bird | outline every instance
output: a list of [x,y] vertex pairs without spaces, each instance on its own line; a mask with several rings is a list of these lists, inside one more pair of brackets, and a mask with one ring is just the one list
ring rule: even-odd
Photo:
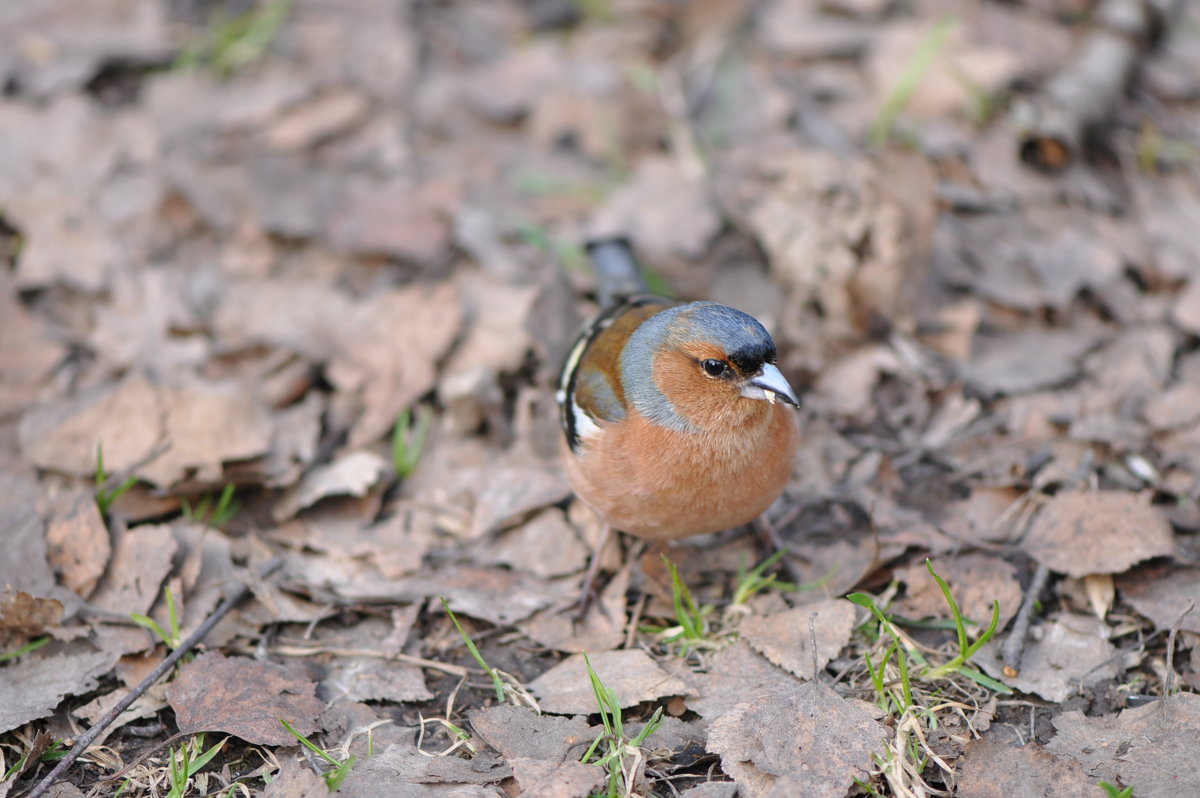
[[562,368],[557,395],[562,429],[561,450],[568,480],[575,494],[605,522],[605,539],[613,528],[656,543],[731,529],[755,520],[780,496],[790,478],[801,435],[796,410],[800,400],[777,365],[776,344],[760,322],[745,312],[711,301],[683,302],[644,292],[631,247],[625,239],[605,239],[587,245],[598,275],[601,313],[582,329]]

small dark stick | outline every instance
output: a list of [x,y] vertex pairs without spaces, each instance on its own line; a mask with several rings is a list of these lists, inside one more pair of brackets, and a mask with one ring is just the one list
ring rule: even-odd
[[1164,679],[1163,692],[1163,698],[1170,696],[1174,688],[1175,673],[1173,664],[1174,652],[1177,635],[1186,617],[1196,607],[1193,599],[1181,614],[1170,630],[1167,643],[1165,670],[1166,674]]
[[[250,588],[243,584],[238,587],[201,625],[164,659],[162,663],[136,686],[130,693],[107,712],[77,740],[70,752],[62,759],[52,771],[27,794],[26,798],[40,798],[60,779],[73,762],[81,756],[102,731],[164,675],[189,651],[199,643],[225,615],[229,613],[249,592]],[[255,574],[258,579],[266,578],[282,564],[281,558],[273,558],[262,565]]]
[[1019,674],[1019,667],[1035,604],[1044,588],[1050,572],[1045,565],[1039,564],[1025,595],[1023,602],[1014,620],[1012,630],[1002,646],[1002,658],[1005,675],[1011,678]]

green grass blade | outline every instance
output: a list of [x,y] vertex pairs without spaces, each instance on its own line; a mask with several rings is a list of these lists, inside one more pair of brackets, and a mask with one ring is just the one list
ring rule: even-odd
[[341,764],[338,760],[319,747],[295,730],[293,726],[285,719],[279,719],[280,722],[290,734],[291,734],[303,745],[311,751],[327,761],[330,764],[336,767]]
[[1010,695],[1014,692],[1009,686],[966,665],[962,665],[957,668],[956,672],[995,692],[1005,695]]
[[950,35],[957,23],[953,18],[943,18],[921,40],[916,50],[904,66],[895,85],[889,93],[879,114],[871,127],[869,138],[871,145],[878,148],[887,143],[897,117],[908,104],[933,63],[944,48]]
[[330,792],[337,792],[357,761],[357,756],[351,756],[335,768],[325,775],[325,781]]
[[13,660],[38,649],[49,643],[51,638],[47,635],[33,640],[10,652],[0,653],[0,662],[4,662]]
[[146,615],[135,613],[131,613],[129,617],[137,624],[147,629],[157,636],[164,644],[170,644],[170,637],[158,622]]
[[497,672],[487,663],[470,637],[465,631],[453,611],[449,608],[448,603],[444,597],[439,597],[442,605],[459,633],[472,656],[483,669],[491,678],[499,702],[504,702],[506,694],[505,685]]

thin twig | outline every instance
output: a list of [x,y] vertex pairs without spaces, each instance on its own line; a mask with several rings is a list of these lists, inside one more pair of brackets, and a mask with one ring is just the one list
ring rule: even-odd
[[1006,674],[1011,671],[1014,676],[1018,671],[1034,609],[1037,600],[1044,588],[1049,575],[1049,570],[1045,565],[1039,564],[1027,591],[1022,604],[1013,622],[1012,630],[1002,646],[1002,659]]
[[[73,748],[44,779],[32,789],[26,798],[41,798],[65,773],[70,766],[83,754],[96,738],[157,681],[174,667],[177,662],[203,639],[223,617],[229,613],[251,590],[244,584],[238,587],[198,628],[164,659],[162,663],[120,701],[107,712],[86,732],[78,738]],[[273,558],[261,566],[255,574],[257,578],[262,579],[268,576],[282,564],[281,558]]]
[[1187,615],[1192,612],[1195,607],[1195,601],[1192,599],[1171,628],[1168,637],[1167,644],[1163,693],[1164,698],[1170,696],[1174,688],[1175,674],[1173,665],[1174,651],[1177,635]]

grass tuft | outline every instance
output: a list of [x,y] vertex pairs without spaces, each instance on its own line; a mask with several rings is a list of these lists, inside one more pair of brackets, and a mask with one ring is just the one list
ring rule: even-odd
[[212,528],[219,528],[225,525],[237,515],[241,508],[240,502],[235,499],[235,487],[233,483],[227,483],[219,496],[214,499],[214,493],[205,493],[196,504],[192,505],[187,497],[181,497],[181,505],[184,517]]
[[275,39],[292,6],[292,0],[269,0],[262,5],[243,14],[230,18],[217,17],[186,46],[182,50],[175,61],[174,68],[181,70],[209,67],[219,78],[227,78],[261,59]]
[[593,761],[608,771],[607,791],[601,794],[611,798],[629,798],[634,795],[634,788],[645,757],[641,750],[642,743],[663,724],[663,707],[658,707],[639,733],[630,738],[626,738],[620,700],[614,691],[605,685],[596,673],[586,652],[584,656],[585,665],[597,702],[603,730],[591,744],[581,760],[585,765]]
[[110,477],[105,468],[102,442],[97,442],[97,449],[95,479],[96,490],[94,496],[99,510],[102,516],[107,516],[111,505],[138,482],[138,477],[131,475],[117,485],[109,485]]

